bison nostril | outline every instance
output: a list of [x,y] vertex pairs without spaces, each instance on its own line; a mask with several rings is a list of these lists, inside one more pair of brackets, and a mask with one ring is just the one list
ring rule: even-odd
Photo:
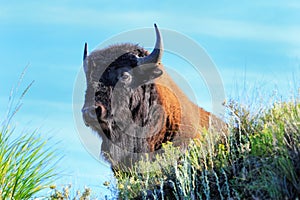
[[98,119],[101,119],[99,120],[104,121],[104,119],[105,119],[107,115],[107,111],[102,103],[96,102],[95,105],[96,110],[98,117],[97,115]]

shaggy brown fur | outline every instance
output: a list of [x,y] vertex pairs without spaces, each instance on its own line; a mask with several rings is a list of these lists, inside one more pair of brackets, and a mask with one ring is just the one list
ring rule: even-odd
[[148,56],[150,54],[145,50],[137,45],[125,44],[112,46],[102,50],[96,50],[84,59],[84,69],[86,74],[87,88],[85,98],[85,102],[82,110],[85,123],[98,133],[102,140],[102,145],[101,150],[111,162],[114,167],[121,163],[126,165],[140,159],[142,155],[160,150],[163,142],[171,141],[177,145],[181,145],[185,144],[192,138],[200,137],[203,128],[214,128],[219,129],[224,126],[223,122],[213,115],[194,104],[188,98],[179,88],[172,79],[165,71],[161,62],[152,63],[153,67],[145,68],[138,66],[137,58]]

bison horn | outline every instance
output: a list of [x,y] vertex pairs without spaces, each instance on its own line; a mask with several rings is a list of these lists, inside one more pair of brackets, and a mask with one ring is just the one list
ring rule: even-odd
[[83,62],[86,58],[88,53],[88,48],[87,43],[85,43],[84,49]]
[[152,63],[158,63],[160,61],[163,54],[163,44],[161,35],[158,29],[156,24],[154,24],[155,29],[156,33],[156,42],[154,50],[152,51],[150,55],[146,56],[147,57],[138,58],[138,65],[142,65]]
[[88,46],[86,42],[84,46],[83,62],[83,67],[85,72],[87,72],[87,63],[86,59],[88,55]]

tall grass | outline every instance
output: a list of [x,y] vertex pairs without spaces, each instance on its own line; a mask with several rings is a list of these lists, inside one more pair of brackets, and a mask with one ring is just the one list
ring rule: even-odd
[[54,173],[53,162],[55,159],[52,149],[45,149],[46,143],[37,137],[37,134],[33,133],[28,135],[21,135],[16,139],[12,135],[14,130],[2,130],[0,140],[0,167],[1,165],[0,174],[0,199],[29,199],[43,189],[47,188],[55,174]]
[[41,138],[41,136],[34,131],[27,133],[16,133],[16,129],[11,128],[12,119],[21,107],[23,98],[29,89],[32,83],[24,89],[19,98],[15,101],[16,95],[19,94],[18,90],[23,78],[25,72],[23,72],[15,89],[12,89],[9,99],[9,104],[7,113],[0,125],[0,200],[15,199],[25,200],[31,198],[42,190],[48,187],[55,176],[55,171],[54,173],[56,159],[53,148],[46,146],[47,140]]
[[157,156],[154,162],[141,161],[132,168],[125,172],[121,170],[115,172],[118,183],[119,199],[176,199],[180,200],[191,199],[297,199],[300,195],[300,94],[289,101],[283,102],[279,100],[273,101],[271,105],[262,105],[254,111],[248,105],[244,105],[235,101],[229,101],[226,105],[228,126],[229,130],[226,134],[211,130],[202,131],[202,139],[192,141],[187,151],[182,152],[170,143],[163,145],[165,153]]

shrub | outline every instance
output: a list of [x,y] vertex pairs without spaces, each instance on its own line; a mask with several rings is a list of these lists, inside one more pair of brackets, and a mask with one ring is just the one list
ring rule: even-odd
[[89,188],[85,188],[82,193],[78,190],[77,189],[76,194],[72,194],[71,190],[70,192],[72,186],[70,185],[68,185],[62,188],[62,190],[58,190],[55,185],[51,185],[50,187],[51,191],[50,196],[46,198],[43,199],[47,200],[70,200],[68,199],[77,200],[89,200],[91,195],[91,189]]
[[183,153],[170,143],[163,145],[164,153],[157,156],[155,160],[151,162],[145,160],[138,163],[126,172],[120,170],[116,172],[120,199],[244,199],[294,199],[300,196],[300,99],[296,98],[293,102],[282,102],[278,101],[267,107],[261,107],[259,112],[254,115],[249,108],[234,101],[229,101],[226,105],[228,120],[229,132],[225,138],[224,134],[204,130],[201,139],[192,141],[187,151]]

